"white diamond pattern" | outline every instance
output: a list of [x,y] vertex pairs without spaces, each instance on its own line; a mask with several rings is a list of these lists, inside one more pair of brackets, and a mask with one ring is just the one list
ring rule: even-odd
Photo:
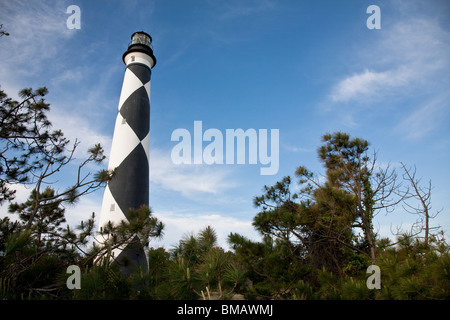
[[[102,209],[99,221],[99,227],[103,226],[110,221],[115,225],[127,219],[124,214],[121,210],[120,207],[117,203],[112,195],[108,186],[105,189],[103,198]],[[114,210],[112,211],[110,210],[113,204]]]
[[139,78],[130,70],[127,67],[126,69],[123,84],[121,92],[119,102],[118,109],[119,111],[122,106],[122,105],[131,94],[138,89],[143,85]]
[[135,133],[125,120],[125,122],[121,121],[124,119],[119,112],[116,119],[116,122],[112,144],[108,168],[111,170],[119,166],[122,162],[140,142],[139,138],[137,137]]

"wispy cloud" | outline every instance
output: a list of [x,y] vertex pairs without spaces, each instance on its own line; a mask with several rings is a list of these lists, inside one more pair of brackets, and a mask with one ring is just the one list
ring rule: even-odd
[[206,227],[209,226],[213,227],[217,233],[219,245],[225,248],[229,248],[227,241],[228,235],[232,232],[241,234],[253,240],[257,240],[261,237],[259,235],[252,225],[252,221],[248,220],[242,220],[234,217],[226,216],[220,213],[213,213],[207,214],[203,213],[199,214],[195,214],[184,212],[180,212],[160,211],[153,214],[165,224],[164,236],[161,241],[155,241],[150,244],[153,246],[164,246],[168,249],[175,245],[177,245],[182,236],[190,233],[195,234]]
[[233,19],[261,12],[268,10],[273,9],[274,5],[273,1],[267,0],[249,0],[243,1],[229,0],[223,2],[222,12],[219,18],[224,19]]
[[54,86],[59,85],[63,83],[70,84],[79,83],[83,80],[84,76],[87,72],[86,68],[78,67],[77,68],[66,70],[52,78],[50,81],[51,86]]
[[0,67],[0,73],[7,74],[11,77],[17,74],[22,76],[28,73],[34,73],[42,70],[46,65],[42,63],[45,60],[54,57],[64,44],[74,33],[67,29],[66,25],[67,15],[65,11],[67,7],[66,2],[28,1],[18,0],[16,1],[3,1],[1,7],[0,19],[11,36],[4,40],[8,41],[8,51],[0,51],[0,57],[2,60]]
[[399,68],[382,72],[371,71],[367,69],[362,72],[345,78],[335,85],[330,96],[331,100],[334,102],[348,102],[352,100],[370,100],[371,98],[386,94],[397,88],[404,86],[413,81],[416,75],[416,71],[411,66],[400,66]]
[[52,123],[54,129],[61,129],[65,136],[72,142],[79,141],[80,145],[75,154],[75,157],[86,158],[86,150],[95,144],[100,143],[105,150],[105,154],[109,154],[112,140],[112,137],[101,133],[96,129],[84,115],[72,115],[68,118],[66,110],[59,110],[55,109],[49,114],[49,118]]
[[214,167],[206,165],[175,165],[172,161],[170,155],[170,150],[166,152],[153,148],[150,157],[150,181],[167,190],[180,192],[184,196],[189,197],[201,194],[219,194],[235,185],[232,181],[229,170],[225,167]]
[[440,27],[438,23],[431,19],[402,20],[391,27],[384,37],[375,43],[371,43],[369,48],[364,48],[356,57],[370,67],[343,78],[334,85],[329,96],[332,102],[368,101],[374,97],[382,98],[393,94],[404,93],[403,89],[410,86],[422,85],[449,64],[448,52],[450,51],[450,35]]
[[299,152],[306,153],[313,151],[312,150],[307,148],[299,147],[287,144],[283,144],[282,147],[287,150],[291,152],[295,152],[295,153]]
[[396,131],[407,139],[418,139],[423,137],[435,130],[443,124],[448,116],[450,109],[450,103],[448,102],[450,98],[450,94],[446,94],[440,95],[420,105],[416,109],[397,125],[395,129]]
[[354,53],[351,59],[355,66],[365,66],[361,70],[345,75],[336,81],[332,86],[327,97],[326,111],[340,115],[340,122],[348,127],[353,128],[357,127],[361,122],[356,123],[353,119],[360,118],[362,110],[368,110],[375,107],[378,115],[384,111],[392,114],[392,103],[401,101],[404,109],[398,124],[394,129],[408,139],[418,138],[430,133],[433,129],[442,124],[442,118],[446,109],[449,105],[446,92],[448,91],[450,66],[450,33],[446,30],[433,18],[418,18],[412,19],[408,16],[389,26],[389,30],[383,30],[384,34],[380,38]]

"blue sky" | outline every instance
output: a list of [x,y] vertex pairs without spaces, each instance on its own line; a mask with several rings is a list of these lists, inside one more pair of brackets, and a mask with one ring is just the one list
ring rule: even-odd
[[[342,131],[368,140],[378,153],[378,165],[398,167],[400,161],[417,167],[417,174],[426,182],[431,179],[434,188],[432,194],[433,210],[444,209],[433,222],[450,231],[450,196],[448,183],[450,155],[450,4],[447,0],[419,0],[275,1],[271,0],[185,1],[10,1],[0,0],[0,22],[12,36],[0,38],[0,86],[13,98],[21,88],[46,86],[50,90],[46,100],[52,105],[50,116],[55,128],[60,128],[74,141],[76,137],[82,142],[76,155],[81,161],[90,145],[100,142],[109,153],[124,71],[122,56],[133,32],[143,30],[152,35],[157,64],[152,72],[151,95],[150,203],[155,215],[166,224],[165,239],[153,244],[169,247],[177,242],[183,234],[211,225],[218,231],[220,244],[226,246],[226,236],[231,232],[238,232],[254,239],[258,237],[250,224],[257,211],[252,204],[253,197],[261,194],[263,185],[271,185],[286,175],[292,176],[298,166],[303,165],[319,173],[324,173],[316,153],[322,135],[328,132]],[[171,140],[171,133],[178,128],[184,128],[193,133],[194,121],[202,121],[203,129],[216,128],[225,133],[225,129],[279,129],[279,172],[271,176],[260,176],[260,165],[173,165],[169,154],[176,143]],[[71,224],[88,217],[92,211],[99,213],[103,192],[99,191],[82,200],[78,205],[67,209],[68,220]],[[389,236],[391,225],[409,227],[416,217],[402,214],[400,209],[395,213],[377,215],[374,226],[382,235]],[[381,10],[381,30],[369,30],[366,25],[368,5],[378,5]],[[67,29],[68,5],[78,5],[81,11],[81,29]],[[62,188],[71,175],[67,173],[54,186]],[[18,190],[18,200],[23,199],[29,191],[22,188]]]

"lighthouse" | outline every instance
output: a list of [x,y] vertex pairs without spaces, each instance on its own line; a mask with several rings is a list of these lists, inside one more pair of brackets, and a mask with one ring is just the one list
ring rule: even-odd
[[[120,95],[109,161],[108,170],[115,170],[113,177],[107,184],[105,188],[99,222],[99,230],[109,222],[116,225],[123,221],[128,220],[128,213],[130,209],[137,209],[144,205],[149,206],[149,140],[150,118],[150,87],[151,71],[157,62],[151,46],[152,40],[150,35],[144,32],[134,32],[131,37],[131,42],[121,58],[126,65],[123,83]],[[148,259],[137,234],[131,242],[111,251],[112,257],[119,265],[126,275],[137,267],[141,267],[144,271],[148,271]]]

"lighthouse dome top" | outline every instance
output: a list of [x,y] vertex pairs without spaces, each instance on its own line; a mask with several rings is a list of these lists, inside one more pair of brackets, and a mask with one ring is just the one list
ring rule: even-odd
[[148,62],[143,64],[148,64],[149,68],[153,68],[156,63],[156,59],[153,53],[153,50],[151,45],[152,41],[152,37],[144,31],[139,31],[131,34],[131,41],[128,46],[128,49],[123,53],[122,59],[127,66],[131,62],[137,62],[140,58],[137,56],[145,55],[141,57]]
[[131,39],[131,44],[140,44],[145,45],[150,47],[151,45],[152,39],[150,35],[142,31],[140,31],[132,34]]

